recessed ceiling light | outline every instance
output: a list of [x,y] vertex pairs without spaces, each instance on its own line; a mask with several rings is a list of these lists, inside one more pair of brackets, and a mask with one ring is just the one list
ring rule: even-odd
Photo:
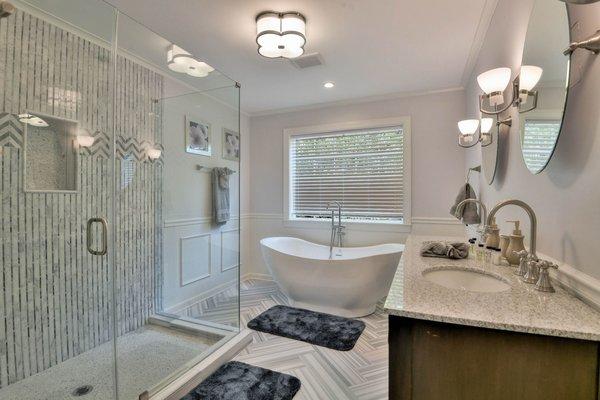
[[326,82],[322,85],[326,88],[332,88],[336,85],[334,83],[329,81],[330,82]]

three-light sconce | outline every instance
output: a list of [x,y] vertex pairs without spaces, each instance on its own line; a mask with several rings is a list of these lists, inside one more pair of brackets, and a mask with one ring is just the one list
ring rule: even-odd
[[[484,93],[479,96],[479,109],[482,115],[495,115],[497,119],[496,126],[497,130],[501,125],[512,126],[512,118],[508,117],[502,120],[498,117],[512,107],[516,107],[520,113],[528,112],[537,108],[538,98],[538,91],[533,90],[539,81],[543,72],[542,68],[535,66],[522,66],[519,75],[512,81],[511,100],[506,103],[504,93],[509,84],[512,73],[511,68],[497,68],[484,72],[477,77],[477,82]],[[472,147],[478,143],[485,147],[493,143],[493,136],[491,130],[494,124],[494,119],[485,117],[480,120],[472,119],[459,121],[458,126],[460,132],[458,142],[459,146],[467,148]]]

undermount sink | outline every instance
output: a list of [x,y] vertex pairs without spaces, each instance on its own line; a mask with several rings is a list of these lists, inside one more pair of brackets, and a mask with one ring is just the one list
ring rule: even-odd
[[510,285],[497,276],[479,270],[469,269],[450,268],[439,268],[427,270],[423,272],[424,278],[431,282],[444,287],[452,289],[459,289],[474,292],[502,292],[510,289]]

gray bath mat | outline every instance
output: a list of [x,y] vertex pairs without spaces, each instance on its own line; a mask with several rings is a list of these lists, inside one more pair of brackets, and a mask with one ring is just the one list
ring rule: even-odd
[[342,351],[348,351],[352,349],[365,327],[364,322],[358,320],[281,305],[277,305],[264,312],[249,322],[247,326],[251,329],[305,342],[316,345]]
[[299,390],[301,385],[299,379],[289,375],[235,361],[231,361],[223,365],[181,400],[291,400]]

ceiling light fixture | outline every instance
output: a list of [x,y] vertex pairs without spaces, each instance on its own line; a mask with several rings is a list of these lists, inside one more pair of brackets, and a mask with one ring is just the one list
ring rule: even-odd
[[32,114],[24,113],[25,114],[20,114],[19,113],[18,118],[21,123],[28,124],[33,126],[42,127],[48,127],[49,125],[48,123],[41,118]]
[[334,82],[329,81],[327,82],[326,82],[322,85],[326,88],[333,88],[335,86]]
[[170,70],[180,73],[184,73],[193,77],[205,77],[215,69],[204,62],[196,60],[192,55],[175,44],[169,46],[167,53],[167,64]]
[[297,12],[285,12],[281,13],[272,11],[267,11],[259,14],[256,18],[256,26],[257,32],[256,41],[258,45],[258,53],[267,58],[295,58],[303,54],[306,41],[305,35],[306,31],[306,20],[304,16]]

